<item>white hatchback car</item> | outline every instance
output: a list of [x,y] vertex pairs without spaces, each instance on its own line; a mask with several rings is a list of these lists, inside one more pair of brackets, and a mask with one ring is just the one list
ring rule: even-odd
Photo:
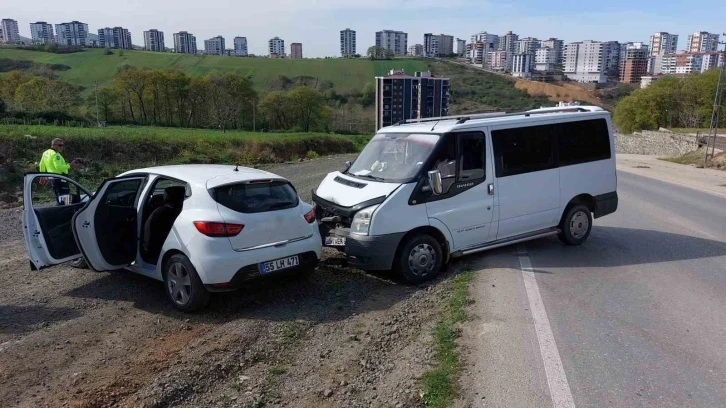
[[[289,181],[270,172],[226,165],[178,165],[133,170],[107,180],[93,193],[69,178],[48,173],[30,173],[25,176],[23,228],[32,269],[38,270],[78,258],[82,255],[91,269],[98,271],[125,269],[165,282],[166,293],[173,306],[183,311],[192,311],[206,306],[211,292],[233,290],[246,280],[288,269],[299,273],[314,269],[320,259],[321,239],[312,206],[302,201]],[[65,205],[50,206],[33,204],[33,182],[48,177],[60,178],[69,183],[73,192]]]

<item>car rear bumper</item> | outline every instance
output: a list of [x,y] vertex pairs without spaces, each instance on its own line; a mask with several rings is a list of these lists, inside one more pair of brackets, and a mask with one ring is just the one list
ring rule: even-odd
[[[250,275],[246,278],[256,277],[253,271],[260,275],[259,268],[259,263],[285,258],[295,255],[299,256],[299,266],[295,268],[308,267],[317,263],[320,258],[322,248],[321,239],[318,231],[315,227],[313,235],[306,239],[274,247],[268,247],[240,252],[229,250],[207,253],[202,257],[191,255],[191,259],[204,285],[227,284],[233,287],[233,281],[237,283],[244,281],[243,276]],[[281,273],[294,268],[280,270]]]

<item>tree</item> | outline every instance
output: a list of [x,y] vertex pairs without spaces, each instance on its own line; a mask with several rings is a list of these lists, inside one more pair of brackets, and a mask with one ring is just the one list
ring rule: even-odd
[[393,59],[394,55],[393,51],[387,48],[378,46],[370,46],[367,51],[367,55],[371,60],[380,59]]
[[317,91],[308,87],[302,86],[291,90],[288,94],[290,108],[294,115],[297,123],[303,132],[309,132],[314,125],[324,123],[326,118],[329,119],[330,109],[325,104],[323,96]]
[[116,109],[119,99],[119,95],[110,87],[103,87],[105,88],[100,88],[95,92],[89,94],[86,99],[85,106],[89,116],[96,120],[96,106],[98,106],[99,119],[108,122],[114,121],[114,112]]
[[211,115],[216,125],[222,128],[223,131],[231,127],[239,127],[243,111],[246,107],[251,106],[251,102],[256,95],[249,80],[240,74],[232,73],[221,74],[217,73],[209,75],[209,99],[211,103]]
[[290,105],[290,101],[286,93],[282,91],[275,91],[263,95],[259,103],[259,109],[261,114],[273,128],[285,130],[293,126],[294,120],[293,121],[294,116],[291,111]]
[[15,94],[15,100],[18,107],[22,110],[35,113],[42,112],[66,112],[70,111],[72,107],[78,104],[80,98],[80,94],[77,88],[67,83],[43,77],[35,77],[17,87]]

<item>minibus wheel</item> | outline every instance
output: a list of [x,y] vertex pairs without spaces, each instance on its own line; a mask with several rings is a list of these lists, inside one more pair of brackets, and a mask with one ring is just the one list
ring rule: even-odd
[[592,217],[591,210],[586,206],[579,203],[568,208],[564,216],[560,225],[561,232],[557,235],[560,241],[568,245],[580,245],[588,238],[592,229]]
[[399,249],[394,264],[397,271],[406,282],[414,284],[420,283],[433,278],[439,274],[443,261],[443,252],[439,243],[434,237],[424,233],[419,233],[409,237],[404,238],[403,244]]

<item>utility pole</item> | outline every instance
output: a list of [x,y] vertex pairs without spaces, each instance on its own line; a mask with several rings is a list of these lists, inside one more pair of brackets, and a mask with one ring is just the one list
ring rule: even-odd
[[97,89],[98,81],[94,81],[95,105],[96,103],[96,115],[97,127],[100,127],[99,117],[98,100],[98,94]]
[[[718,130],[720,111],[720,107],[722,103],[723,85],[726,81],[723,77],[726,70],[726,42],[720,42],[719,44],[725,45],[723,53],[723,63],[719,70],[718,80],[714,100],[711,120],[710,124],[709,133],[707,137],[707,141],[705,157],[705,163],[706,165],[711,157],[712,159],[715,154],[716,143],[718,135]],[[721,34],[726,37],[726,33]]]

